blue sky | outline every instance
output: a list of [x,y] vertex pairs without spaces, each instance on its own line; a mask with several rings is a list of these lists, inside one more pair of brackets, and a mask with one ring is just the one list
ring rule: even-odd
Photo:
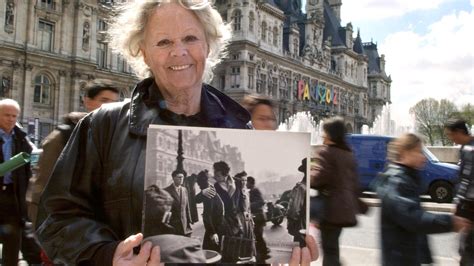
[[343,0],[341,10],[342,26],[351,21],[356,33],[359,27],[364,43],[372,40],[378,44],[379,54],[386,54],[386,71],[392,78],[391,94],[392,98],[392,117],[396,120],[398,125],[409,125],[413,119],[409,114],[409,108],[415,105],[421,99],[431,97],[439,100],[444,98],[453,101],[459,106],[468,103],[474,103],[474,45],[472,41],[474,32],[474,0]]

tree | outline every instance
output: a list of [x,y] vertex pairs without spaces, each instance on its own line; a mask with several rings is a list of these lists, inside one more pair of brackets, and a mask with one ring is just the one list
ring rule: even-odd
[[418,132],[427,137],[430,144],[432,146],[439,142],[443,145],[449,144],[449,141],[444,134],[444,123],[450,118],[454,117],[458,111],[456,106],[451,101],[444,99],[438,101],[432,98],[428,98],[420,101],[411,108],[410,109],[410,114],[413,114],[415,118],[415,126]]

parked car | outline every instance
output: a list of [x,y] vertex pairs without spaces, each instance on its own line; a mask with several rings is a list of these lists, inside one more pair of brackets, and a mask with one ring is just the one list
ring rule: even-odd
[[[361,185],[364,190],[371,190],[370,185],[372,181],[379,173],[383,171],[387,163],[387,144],[394,138],[387,136],[352,134],[347,136],[347,139],[352,148],[358,164],[358,172]],[[421,182],[422,194],[428,194],[435,202],[444,203],[451,202],[454,195],[454,189],[458,179],[459,166],[453,164],[443,163],[438,160],[425,146],[423,152],[427,159],[425,166],[421,171]]]

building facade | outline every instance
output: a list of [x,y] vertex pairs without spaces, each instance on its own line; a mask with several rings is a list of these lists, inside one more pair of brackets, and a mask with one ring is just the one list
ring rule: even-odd
[[1,83],[0,98],[12,98],[18,101],[22,109],[19,120],[27,130],[32,140],[38,143],[61,121],[64,114],[73,111],[83,111],[82,98],[84,85],[89,80],[97,78],[111,79],[122,92],[122,97],[128,97],[131,87],[137,82],[125,60],[111,53],[108,47],[104,32],[107,28],[106,18],[110,12],[110,3],[92,0],[6,0],[0,2],[0,75]]
[[335,115],[340,115],[344,117],[350,132],[360,132],[363,124],[371,125],[386,103],[390,103],[390,90],[391,78],[386,75],[384,56],[379,56],[375,42],[363,43],[358,31],[355,39],[352,25],[341,26],[340,12],[342,4],[341,0],[308,0],[304,12],[302,12],[301,0],[216,0],[215,4],[224,19],[232,25],[233,37],[228,50],[229,57],[216,68],[213,85],[240,102],[246,94],[258,94],[269,97],[277,103],[279,122],[285,121],[288,117],[300,111],[309,111],[316,120]]
[[[390,77],[385,74],[385,56],[379,56],[376,43],[363,43],[359,33],[355,39],[351,23],[343,27],[340,22],[341,0],[308,0],[303,13],[300,0],[216,0],[215,4],[224,19],[232,24],[233,36],[228,51],[228,57],[216,68],[212,85],[239,101],[247,94],[261,94],[271,98],[277,102],[279,123],[298,111],[309,111],[317,119],[339,114],[345,118],[350,131],[359,132],[362,124],[371,124],[381,111],[383,105],[390,102]],[[83,87],[88,80],[99,78],[112,80],[122,92],[122,97],[128,97],[133,86],[137,80],[124,60],[109,49],[105,33],[107,29],[107,18],[115,1],[109,0],[4,0],[0,4],[0,98],[12,98],[18,101],[22,108],[19,121],[26,127],[31,138],[39,143],[62,119],[67,112],[84,110],[82,103]]]

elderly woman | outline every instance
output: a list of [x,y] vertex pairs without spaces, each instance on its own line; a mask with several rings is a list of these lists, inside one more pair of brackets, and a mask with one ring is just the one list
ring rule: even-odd
[[[41,199],[46,211],[42,216],[47,217],[37,229],[39,239],[48,256],[58,263],[108,265],[143,265],[147,263],[154,265],[160,262],[159,246],[152,248],[151,243],[144,243],[137,255],[132,250],[142,243],[141,227],[144,183],[145,151],[148,126],[152,124],[230,128],[246,129],[250,117],[247,111],[224,94],[203,82],[204,78],[210,78],[211,69],[219,60],[219,55],[230,34],[217,11],[205,3],[192,6],[176,1],[161,3],[157,1],[130,1],[124,5],[110,28],[111,44],[130,64],[138,75],[144,79],[134,87],[130,103],[109,104],[90,114],[80,121],[63,152]],[[309,251],[302,251],[294,257],[308,258]]]
[[[248,112],[230,98],[203,82],[204,77],[210,77],[211,67],[217,63],[219,54],[229,36],[228,30],[217,11],[208,5],[193,7],[175,2],[161,4],[157,1],[136,1],[124,6],[122,11],[110,29],[112,45],[130,62],[136,73],[144,79],[136,85],[129,103],[110,104],[87,116],[79,123],[57,165],[41,200],[46,209],[47,218],[38,229],[39,238],[48,255],[57,262],[76,264],[83,262],[94,262],[99,265],[117,263],[122,260],[135,259],[129,251],[141,241],[141,234],[120,242],[126,238],[141,231],[141,221],[144,184],[145,152],[147,130],[150,124],[178,125],[245,129],[250,118]],[[147,262],[150,251],[150,246],[146,244],[137,257]]]

